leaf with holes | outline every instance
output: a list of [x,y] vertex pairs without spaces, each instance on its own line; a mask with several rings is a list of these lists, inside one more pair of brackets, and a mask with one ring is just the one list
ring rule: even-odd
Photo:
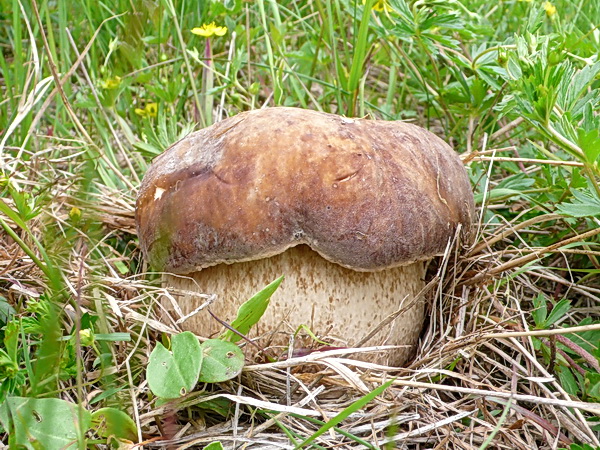
[[150,389],[156,396],[167,399],[177,398],[190,392],[197,382],[202,362],[202,354],[199,342],[195,335],[190,332],[184,332],[174,336],[171,341],[171,351],[167,350],[161,343],[157,344],[150,356],[147,369],[147,379]]
[[244,355],[238,346],[230,342],[224,341],[217,339],[206,340],[201,346],[203,357],[202,369],[200,374],[199,381],[210,383],[222,382],[235,377],[240,373],[244,365]]
[[5,430],[9,432],[10,439],[9,444],[10,448],[48,448],[75,449],[79,447],[78,443],[85,438],[80,432],[85,433],[91,426],[91,416],[89,412],[75,404],[59,399],[51,398],[41,399],[18,397],[8,397],[0,408],[0,421]]
[[92,413],[92,423],[99,436],[107,438],[113,436],[120,439],[127,439],[131,441],[137,441],[137,428],[132,418],[123,411],[110,407],[102,408]]

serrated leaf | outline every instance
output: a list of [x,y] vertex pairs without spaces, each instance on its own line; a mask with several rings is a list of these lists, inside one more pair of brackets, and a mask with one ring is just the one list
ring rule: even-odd
[[586,192],[587,191],[574,190],[573,193],[574,198],[572,202],[568,203],[563,203],[557,206],[557,209],[560,213],[574,217],[589,217],[600,216],[600,199],[590,193]]
[[585,154],[587,158],[590,163],[594,163],[598,159],[600,155],[600,134],[598,129],[593,129],[587,132],[582,129],[577,129],[578,139],[578,143],[581,148]]
[[209,383],[213,383],[222,382],[236,377],[241,371],[244,365],[244,357],[243,353],[239,347],[231,342],[225,341],[218,339],[211,339],[204,342],[201,346],[203,357],[202,367],[200,372],[199,381]]
[[106,407],[93,412],[91,417],[92,423],[99,436],[104,437],[114,436],[120,439],[127,439],[133,441],[137,440],[137,428],[132,418],[124,412],[114,408]]
[[[230,325],[242,334],[247,334],[251,327],[257,323],[263,315],[269,304],[270,298],[275,291],[279,287],[285,276],[281,276],[241,305],[238,310],[236,319]],[[229,329],[221,335],[221,339],[233,342],[239,341],[241,337]]]
[[166,399],[177,398],[190,392],[197,383],[202,363],[202,352],[197,338],[192,332],[184,332],[174,336],[171,341],[171,351],[167,350],[161,343],[157,343],[150,356],[147,369],[147,379],[150,389],[156,396]]
[[[29,449],[46,448],[77,449],[78,445],[79,430],[87,431],[91,424],[91,416],[89,412],[82,408],[78,411],[78,405],[59,399],[50,398],[46,399],[41,399],[18,397],[9,397],[0,408],[0,421],[5,430],[11,430],[10,442],[14,446],[22,446]],[[83,421],[79,425],[79,420]]]

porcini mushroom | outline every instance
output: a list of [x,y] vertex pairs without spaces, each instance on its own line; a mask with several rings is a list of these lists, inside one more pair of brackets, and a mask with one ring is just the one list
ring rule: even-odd
[[[243,113],[186,136],[154,160],[143,179],[137,200],[136,217],[140,244],[145,256],[155,270],[189,275],[194,281],[168,275],[164,282],[176,288],[217,294],[218,299],[211,307],[212,314],[229,323],[235,318],[238,307],[253,294],[282,274],[286,277],[251,336],[265,336],[264,344],[287,346],[291,334],[303,323],[318,336],[338,339],[335,344],[352,346],[393,312],[404,311],[363,345],[398,345],[403,347],[378,358],[379,362],[400,365],[414,352],[424,319],[424,301],[412,301],[425,284],[424,262],[443,252],[460,227],[463,240],[468,237],[474,204],[468,176],[458,156],[446,143],[427,130],[399,121],[352,119],[330,114],[294,108],[276,107]],[[203,309],[185,323],[185,328],[208,338],[224,328]],[[178,303],[185,315],[198,307],[198,297],[181,296]]]

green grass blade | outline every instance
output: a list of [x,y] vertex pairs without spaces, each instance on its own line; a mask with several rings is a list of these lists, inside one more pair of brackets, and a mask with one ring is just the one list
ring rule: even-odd
[[332,418],[316,432],[298,445],[295,449],[299,449],[311,443],[320,436],[340,423],[347,418],[353,413],[359,410],[365,406],[386,390],[393,383],[394,379],[392,379],[377,388],[368,394],[356,401]]

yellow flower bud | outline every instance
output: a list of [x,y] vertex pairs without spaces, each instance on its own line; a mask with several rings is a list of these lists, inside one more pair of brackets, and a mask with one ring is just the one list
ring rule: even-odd
[[120,86],[121,82],[121,77],[117,76],[116,76],[109,78],[101,82],[101,87],[104,89],[111,90],[116,89]]
[[547,16],[550,18],[554,16],[556,14],[557,10],[556,8],[551,2],[547,1],[543,4],[543,6]]
[[72,207],[69,213],[69,218],[74,222],[78,222],[81,218],[81,216],[82,214],[80,209],[76,207]]

